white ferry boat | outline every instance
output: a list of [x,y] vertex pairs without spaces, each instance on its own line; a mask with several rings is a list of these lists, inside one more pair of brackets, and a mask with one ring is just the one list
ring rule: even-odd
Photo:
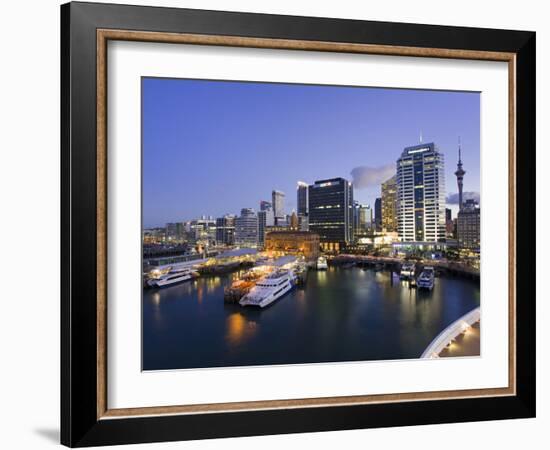
[[317,266],[316,264],[317,270],[327,270],[328,268],[327,261],[325,257],[321,256],[317,258]]
[[418,288],[432,290],[434,285],[435,271],[433,267],[429,266],[425,266],[423,270],[417,279],[417,284]]
[[400,278],[403,279],[408,279],[414,277],[416,269],[416,267],[415,263],[410,262],[406,262],[402,264],[400,274]]
[[242,306],[259,306],[262,308],[267,306],[281,297],[293,288],[296,283],[296,277],[293,271],[289,269],[277,269],[269,275],[258,282],[238,303]]
[[173,269],[158,278],[153,278],[147,281],[150,287],[164,287],[172,285],[178,283],[190,280],[196,277],[197,273],[192,271],[190,268],[184,268],[180,269]]

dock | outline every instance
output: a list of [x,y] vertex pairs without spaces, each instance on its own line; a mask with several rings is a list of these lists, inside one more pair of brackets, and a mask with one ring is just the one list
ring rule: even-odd
[[265,260],[259,265],[253,267],[242,275],[240,279],[236,280],[229,286],[224,289],[224,302],[229,303],[236,303],[254,287],[258,281],[268,275],[275,270],[281,268],[285,268],[296,267],[297,285],[304,285],[307,279],[308,266],[304,263],[300,263],[295,256],[286,255],[273,259]]

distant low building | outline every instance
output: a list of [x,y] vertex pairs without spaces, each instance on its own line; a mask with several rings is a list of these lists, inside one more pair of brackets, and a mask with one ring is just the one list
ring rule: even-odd
[[159,227],[154,228],[143,229],[143,245],[158,244],[163,244],[166,240],[165,232],[165,228]]
[[229,246],[234,244],[235,222],[235,215],[226,215],[216,219],[216,245],[225,245]]
[[258,245],[263,248],[265,244],[265,236],[267,228],[273,226],[275,222],[275,219],[273,211],[270,207],[263,210],[259,211],[257,215],[258,215]]
[[355,248],[359,249],[363,246],[370,246],[376,248],[386,246],[391,246],[395,242],[399,242],[398,232],[376,232],[370,235],[358,238],[356,242]]
[[444,254],[449,249],[456,248],[456,242],[451,240],[444,242],[436,242],[430,241],[426,242],[416,241],[401,241],[392,243],[392,253],[396,256],[403,256],[422,255],[426,256],[426,253],[432,253],[432,257]]
[[307,215],[298,215],[298,219],[299,229],[301,231],[309,231],[309,219]]
[[176,242],[178,239],[178,230],[177,223],[166,223],[165,228],[165,237],[167,242]]
[[286,226],[280,225],[274,225],[272,226],[266,226],[265,229],[265,233],[273,232],[278,231],[289,231],[289,228],[285,225]]
[[290,229],[295,230],[299,230],[299,219],[297,214],[293,211],[289,219],[289,225]]
[[191,220],[190,227],[190,231],[189,233],[190,241],[202,247],[207,247],[216,244],[216,220],[209,216],[203,216],[199,219]]
[[267,233],[265,239],[265,250],[282,251],[294,254],[303,254],[305,258],[310,259],[318,258],[319,254],[320,244],[319,235],[315,233],[306,231],[273,231]]
[[241,215],[235,219],[235,244],[244,247],[256,247],[258,244],[258,217],[254,210],[250,208],[243,208],[241,211]]

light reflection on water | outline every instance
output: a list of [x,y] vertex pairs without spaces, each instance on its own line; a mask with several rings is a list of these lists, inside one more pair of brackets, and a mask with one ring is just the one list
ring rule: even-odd
[[236,312],[228,315],[226,322],[226,331],[227,329],[226,339],[230,347],[237,346],[248,339],[253,336],[256,331],[257,323],[251,320],[248,320],[244,313]]
[[143,353],[144,369],[158,369],[247,365],[416,358],[442,329],[467,312],[479,305],[479,282],[453,277],[437,278],[432,292],[410,289],[407,283],[385,271],[373,271],[356,268],[342,269],[330,268],[326,271],[310,271],[305,288],[296,288],[265,309],[241,306],[223,303],[223,288],[240,274],[236,273],[221,276],[207,277],[159,290],[145,290],[143,297]]

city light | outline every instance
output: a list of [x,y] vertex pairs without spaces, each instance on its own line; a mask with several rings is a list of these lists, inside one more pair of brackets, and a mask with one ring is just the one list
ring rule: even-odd
[[[432,358],[457,355],[478,336],[469,324],[474,320],[466,314],[479,307],[480,209],[476,200],[464,198],[463,188],[472,191],[478,187],[474,134],[459,121],[444,122],[469,136],[463,166],[461,148],[449,147],[448,131],[437,130],[434,120],[433,142],[410,143],[406,130],[400,137],[393,116],[383,140],[368,141],[375,132],[361,125],[364,140],[338,133],[322,142],[318,137],[308,143],[306,132],[293,141],[302,147],[294,149],[278,127],[276,140],[265,131],[258,141],[247,120],[233,122],[229,139],[218,136],[188,145],[178,126],[158,131],[162,139],[173,131],[190,152],[183,155],[158,148],[143,160],[154,166],[165,151],[170,157],[163,161],[170,169],[180,163],[182,169],[165,182],[162,170],[143,178],[153,183],[174,188],[164,197],[155,193],[153,205],[144,203],[144,222],[158,225],[142,230],[143,326],[145,367],[216,367],[258,364],[335,361],[344,356],[354,360],[416,358],[423,349]],[[200,176],[193,169],[193,151],[198,155],[211,155]],[[203,151],[211,140],[224,147],[219,154]],[[201,88],[189,91],[186,96],[203,95],[210,81],[202,81]],[[277,88],[269,83],[256,85],[254,91]],[[148,319],[148,314],[162,318],[162,327]],[[155,221],[156,210],[164,209],[163,220]],[[239,84],[240,95],[245,95],[247,83]],[[430,340],[439,338],[435,347],[427,347]],[[192,123],[198,111],[186,116]],[[213,135],[220,132],[216,126],[211,128]],[[297,109],[302,104],[291,99]],[[325,131],[318,125],[314,133]],[[361,124],[372,124],[361,117]],[[215,102],[218,94],[207,100]],[[163,104],[154,110],[161,113]]]

